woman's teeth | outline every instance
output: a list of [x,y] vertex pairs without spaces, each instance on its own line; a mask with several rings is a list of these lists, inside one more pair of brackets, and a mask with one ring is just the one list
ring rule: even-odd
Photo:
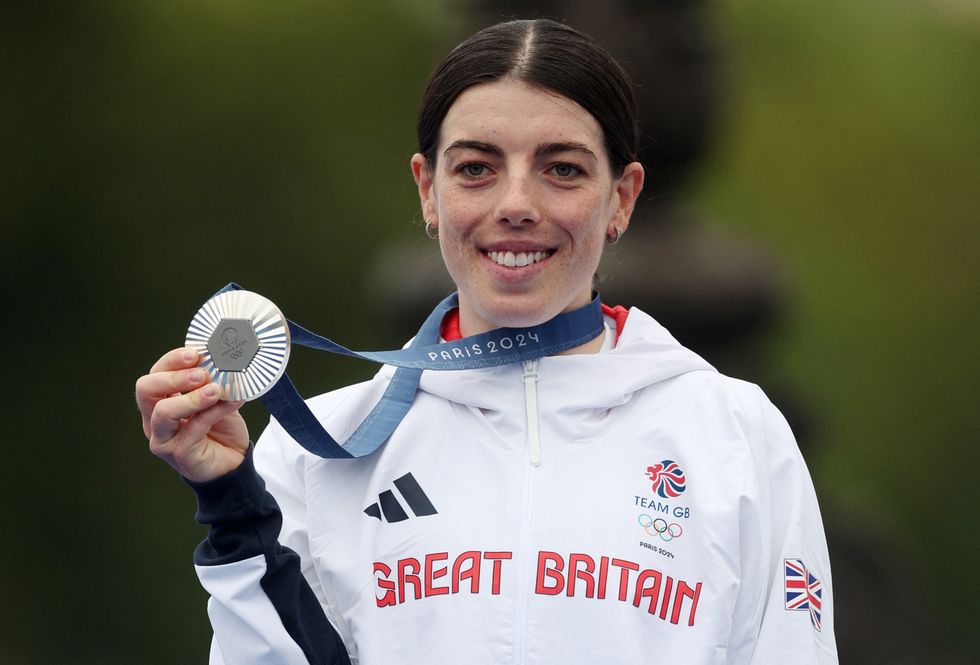
[[491,260],[502,266],[509,267],[523,267],[537,262],[547,257],[552,253],[548,251],[524,252],[515,253],[510,251],[503,252],[495,251],[486,252]]

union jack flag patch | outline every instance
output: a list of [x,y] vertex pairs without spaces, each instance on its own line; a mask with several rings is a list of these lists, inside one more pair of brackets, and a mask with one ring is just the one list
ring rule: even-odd
[[821,630],[822,588],[822,583],[812,572],[808,571],[802,559],[784,559],[785,575],[785,609],[792,611],[809,611],[812,624],[817,631]]

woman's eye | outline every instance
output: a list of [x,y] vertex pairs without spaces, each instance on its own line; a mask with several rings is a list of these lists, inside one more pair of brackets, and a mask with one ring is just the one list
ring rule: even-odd
[[466,176],[475,178],[483,176],[487,174],[488,170],[484,164],[476,163],[466,163],[459,170]]
[[571,179],[581,174],[581,170],[577,167],[571,164],[565,163],[554,164],[552,171],[559,179]]

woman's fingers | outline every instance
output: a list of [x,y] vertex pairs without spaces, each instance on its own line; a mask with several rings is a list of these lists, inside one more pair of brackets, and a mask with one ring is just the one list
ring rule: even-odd
[[178,432],[184,419],[188,419],[213,406],[218,402],[220,395],[220,388],[216,384],[210,383],[202,387],[184,394],[176,395],[159,400],[156,404],[149,419],[149,431],[151,441],[165,442],[172,438]]
[[163,355],[150,369],[150,373],[186,368],[197,365],[200,359],[200,355],[198,351],[183,346],[182,348],[174,349]]
[[144,433],[149,437],[149,421],[156,404],[162,399],[181,393],[188,392],[199,388],[209,381],[207,375],[202,369],[194,368],[171,371],[162,371],[140,377],[136,384],[136,400],[143,419]]
[[176,393],[199,387],[204,383],[207,377],[206,372],[202,369],[196,367],[189,369],[181,369],[169,371],[160,371],[143,376],[138,379],[136,385],[136,395],[138,400],[142,398],[154,398],[158,399]]
[[165,461],[187,479],[197,482],[207,481],[229,472],[238,467],[248,450],[248,435],[244,420],[236,412],[242,402],[219,402],[198,413],[184,422],[178,433],[167,441],[150,440],[150,451]]
[[150,422],[155,406],[160,400],[179,393],[191,391],[203,385],[207,380],[206,372],[196,367],[199,360],[199,353],[193,349],[181,348],[168,352],[155,363],[148,374],[139,378],[136,383],[135,395],[138,408],[141,414],[144,433],[147,438],[151,437]]
[[197,414],[185,424],[182,434],[181,440],[196,441],[204,438],[208,435],[222,444],[228,444],[235,448],[244,444],[242,453],[247,446],[247,434],[242,420],[236,419],[222,422],[225,417],[239,409],[244,402],[229,402],[219,401],[218,403]]
[[151,452],[166,461],[185,477],[199,481],[213,479],[239,466],[248,448],[248,433],[243,419],[236,413],[242,402],[220,402],[221,390],[198,365],[201,357],[197,351],[186,347],[167,352],[154,364],[149,373],[136,381],[136,399]]

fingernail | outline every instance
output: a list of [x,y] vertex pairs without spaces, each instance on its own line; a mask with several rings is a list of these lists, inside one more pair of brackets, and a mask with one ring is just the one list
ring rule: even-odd
[[185,349],[183,352],[182,357],[185,362],[189,362],[197,360],[199,356],[198,352],[192,349]]
[[212,398],[218,395],[219,391],[219,387],[214,384],[210,384],[203,389],[203,394],[205,397]]
[[203,381],[205,376],[203,370],[194,370],[189,373],[188,378],[191,383],[199,383]]

